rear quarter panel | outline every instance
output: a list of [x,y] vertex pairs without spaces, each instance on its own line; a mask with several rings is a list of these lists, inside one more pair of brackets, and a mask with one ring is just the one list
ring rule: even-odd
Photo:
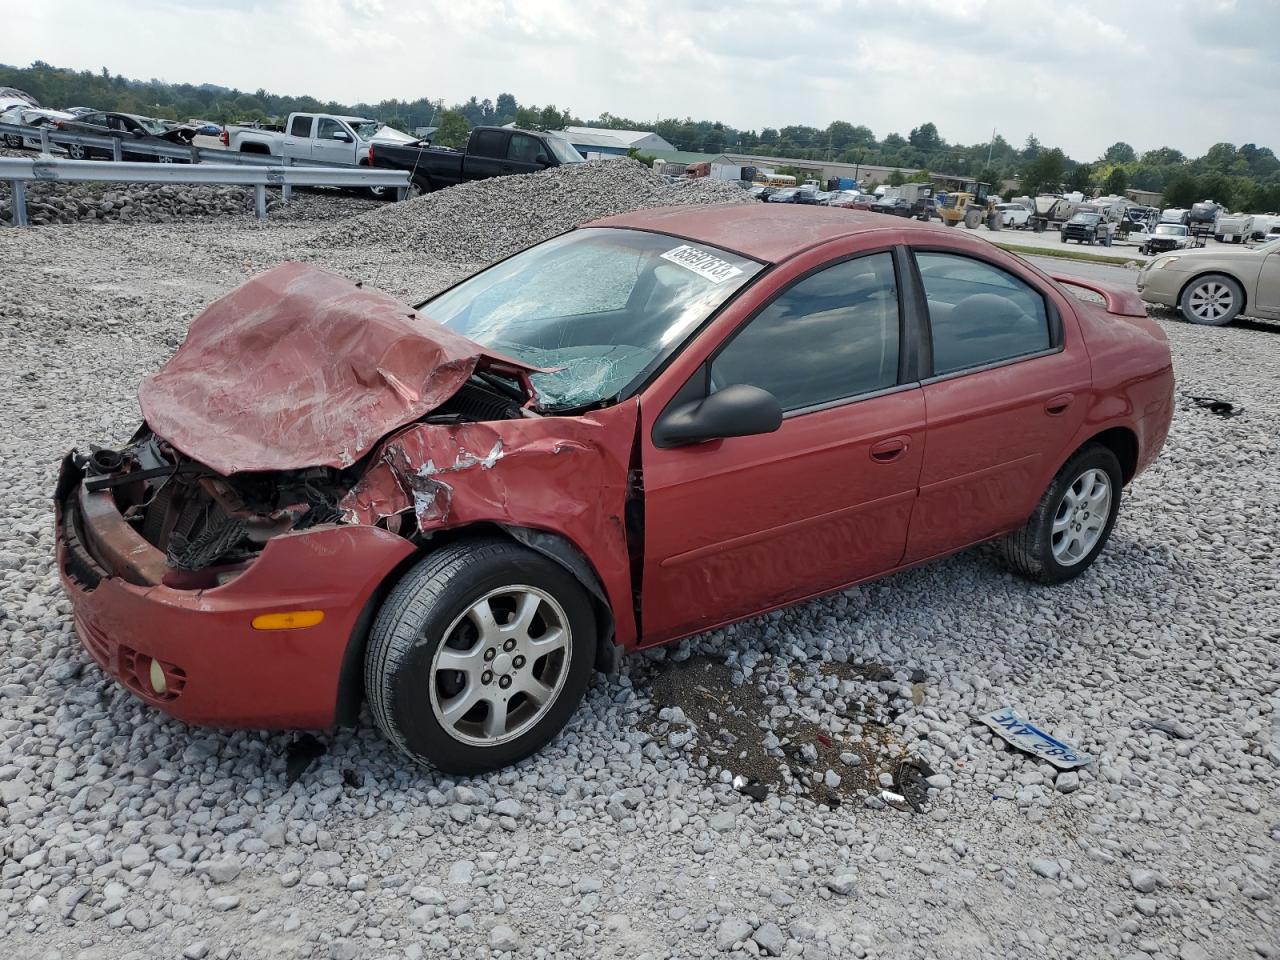
[[1167,337],[1159,324],[1147,317],[1132,317],[1109,314],[1100,305],[1074,299],[1076,312],[1092,365],[1094,389],[1079,439],[1081,443],[1103,431],[1119,425],[1131,429],[1138,439],[1138,458],[1135,475],[1150,465],[1158,454],[1167,436],[1172,416],[1174,379]]

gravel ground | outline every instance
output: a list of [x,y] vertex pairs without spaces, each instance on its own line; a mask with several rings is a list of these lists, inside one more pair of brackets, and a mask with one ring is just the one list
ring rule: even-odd
[[[423,234],[421,217],[385,249],[364,226],[395,219],[390,207],[337,227],[231,217],[195,224],[86,224],[1,232],[0,568],[0,940],[18,960],[149,958],[683,957],[1094,958],[1193,960],[1280,956],[1275,894],[1280,850],[1280,647],[1276,518],[1280,500],[1280,326],[1204,329],[1161,316],[1173,346],[1181,399],[1165,454],[1129,491],[1109,548],[1089,573],[1063,588],[1033,587],[1000,570],[985,549],[705,635],[599,678],[561,740],[517,768],[461,783],[403,764],[369,724],[319,738],[327,750],[290,785],[285,768],[293,735],[195,730],[163,718],[106,680],[79,647],[53,571],[50,497],[57,459],[73,444],[124,442],[137,423],[136,385],[174,350],[196,309],[264,267],[287,258],[311,259],[414,300],[464,273],[472,237],[515,235],[503,193],[469,188],[475,206],[466,211],[448,192],[416,203],[441,205],[450,221],[427,226],[456,245],[424,256],[402,239]],[[1071,776],[1009,749],[972,718],[1008,704],[1091,754],[1095,761]],[[1245,413],[1225,420],[1189,403],[1203,393],[1238,402]],[[907,800],[883,803],[885,785]]]

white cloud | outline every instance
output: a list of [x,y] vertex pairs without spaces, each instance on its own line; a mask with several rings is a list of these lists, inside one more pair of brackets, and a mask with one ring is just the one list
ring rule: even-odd
[[931,121],[952,142],[985,142],[993,126],[1016,145],[1030,134],[1088,160],[1118,139],[1142,149],[1168,144],[1196,155],[1219,140],[1276,146],[1274,103],[1280,102],[1279,4],[1268,0],[1010,0],[699,0],[673,5],[663,0],[470,0],[46,0],[11,6],[0,39],[0,61],[19,65],[35,60],[144,78],[213,83],[350,102],[428,96],[453,101],[510,92],[526,103],[554,103],[588,119],[606,111],[644,121],[661,115],[721,120],[742,129],[798,123],[823,126],[835,118],[868,125],[880,136]]

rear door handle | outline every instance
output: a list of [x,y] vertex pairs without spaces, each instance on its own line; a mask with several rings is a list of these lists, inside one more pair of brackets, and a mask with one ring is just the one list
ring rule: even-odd
[[1055,396],[1045,403],[1045,409],[1046,413],[1052,416],[1058,416],[1065,412],[1069,407],[1074,399],[1074,395],[1070,393],[1066,393]]
[[898,459],[906,453],[910,445],[910,438],[906,436],[896,436],[879,441],[871,446],[869,450],[869,456],[874,462],[887,463]]

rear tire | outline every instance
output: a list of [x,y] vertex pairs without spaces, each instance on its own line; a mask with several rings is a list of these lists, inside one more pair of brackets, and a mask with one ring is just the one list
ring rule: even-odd
[[20,135],[10,134],[5,134],[3,138],[4,144],[7,147],[15,149],[21,148],[23,145],[23,139]]
[[1005,562],[1013,571],[1030,580],[1045,584],[1062,583],[1079,575],[1091,565],[1108,541],[1119,511],[1123,474],[1116,454],[1100,444],[1090,443],[1074,454],[1056,475],[1025,525],[1000,543]]
[[1232,278],[1222,274],[1210,274],[1197,278],[1187,285],[1179,299],[1179,309],[1186,320],[1199,325],[1222,326],[1228,325],[1238,317],[1244,305],[1244,295],[1239,283]]
[[365,661],[365,689],[375,721],[393,746],[412,760],[455,774],[476,774],[508,766],[534,753],[555,738],[574,713],[588,687],[597,645],[595,618],[590,599],[578,581],[556,563],[522,546],[498,538],[457,542],[428,555],[409,570],[384,601],[371,629]]

